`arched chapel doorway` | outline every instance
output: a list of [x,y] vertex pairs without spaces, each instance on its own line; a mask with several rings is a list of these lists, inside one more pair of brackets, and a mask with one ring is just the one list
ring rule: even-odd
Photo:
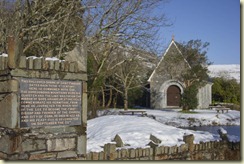
[[172,85],[168,87],[167,92],[167,106],[180,106],[181,92],[180,88],[179,87],[175,85]]

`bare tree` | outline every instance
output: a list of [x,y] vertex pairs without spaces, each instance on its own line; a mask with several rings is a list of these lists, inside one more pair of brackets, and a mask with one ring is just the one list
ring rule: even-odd
[[[84,37],[84,26],[82,20],[82,13],[84,12],[84,8],[79,0],[51,0],[53,1],[45,0],[14,0],[10,1],[4,0],[4,3],[1,4],[4,9],[3,13],[1,12],[1,17],[0,21],[3,22],[3,27],[1,27],[0,31],[2,31],[0,34],[5,34],[5,37],[1,38],[2,46],[6,48],[6,37],[10,35],[17,37],[22,40],[24,46],[23,50],[26,55],[45,56],[57,56],[61,57],[64,53],[69,51],[73,49],[76,43],[81,41]],[[12,27],[8,29],[7,27]]]
[[[158,35],[156,35],[160,27],[169,25],[165,15],[158,12],[152,12],[159,6],[163,6],[166,1],[164,0],[153,0],[149,1],[145,0],[136,1],[132,0],[86,0],[82,2],[84,6],[95,6],[97,7],[85,11],[84,16],[84,21],[88,43],[88,55],[93,61],[93,68],[92,72],[89,76],[89,87],[90,91],[89,98],[90,104],[95,104],[91,100],[96,100],[99,94],[97,85],[99,84],[102,86],[104,82],[99,83],[99,81],[106,79],[106,75],[113,74],[117,67],[125,62],[125,59],[115,60],[118,62],[110,65],[108,61],[115,50],[116,51],[121,45],[126,46],[132,46],[140,49],[149,50],[153,49],[156,44],[154,41]],[[90,109],[94,116],[96,113],[96,109]]]
[[166,0],[141,0],[137,1],[131,0],[54,0],[3,0],[2,6],[5,6],[4,12],[9,18],[1,17],[0,21],[5,23],[4,28],[0,27],[1,51],[5,51],[6,43],[6,36],[13,35],[23,41],[25,55],[57,56],[62,57],[68,51],[72,50],[77,42],[84,42],[84,34],[86,37],[88,53],[88,66],[89,76],[88,86],[90,91],[89,98],[90,106],[93,116],[100,103],[98,97],[106,88],[105,86],[107,78],[116,73],[118,66],[128,62],[125,58],[111,62],[111,55],[117,51],[120,46],[131,46],[148,51],[156,48],[157,33],[160,27],[169,25],[165,15],[154,9],[165,4]]
[[147,73],[151,70],[147,68],[145,58],[142,58],[140,55],[141,52],[134,49],[129,50],[129,51],[124,49],[124,50],[119,53],[115,54],[117,55],[116,59],[119,60],[115,63],[118,63],[118,61],[123,61],[123,63],[119,64],[116,68],[113,75],[114,83],[107,84],[107,86],[111,87],[116,91],[121,94],[124,100],[124,110],[128,110],[128,92],[133,89],[137,88],[141,88],[146,85]]
[[0,0],[0,53],[2,52],[7,53],[7,38],[9,34],[13,32],[14,27],[13,25],[14,9],[14,5],[13,1],[2,0],[1,2]]

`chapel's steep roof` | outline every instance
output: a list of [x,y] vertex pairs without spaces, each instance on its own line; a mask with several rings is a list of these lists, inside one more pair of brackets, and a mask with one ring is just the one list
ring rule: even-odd
[[179,54],[183,57],[184,61],[186,62],[189,67],[190,68],[191,68],[189,64],[185,58],[184,57],[182,53],[183,52],[181,52],[179,47],[181,47],[179,43],[174,40],[174,39],[173,37],[168,47],[162,56],[156,67],[152,73],[148,80],[149,83],[153,77],[154,76],[156,71],[164,59],[165,56],[175,47],[175,48]]

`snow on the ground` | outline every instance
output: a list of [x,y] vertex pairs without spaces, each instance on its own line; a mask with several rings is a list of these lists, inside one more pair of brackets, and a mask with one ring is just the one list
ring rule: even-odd
[[240,82],[240,65],[238,64],[230,64],[228,65],[210,65],[208,68],[210,72],[209,75],[212,77],[224,77],[230,79],[234,78],[235,80],[236,78],[237,82]]
[[88,148],[88,152],[92,151],[94,152],[98,152],[103,150],[102,146],[107,143],[111,143],[117,133],[121,138],[127,148],[135,148],[140,147],[145,148],[150,141],[150,134],[151,134],[162,140],[161,145],[169,146],[180,145],[184,143],[183,138],[184,134],[194,134],[195,138],[194,142],[207,141],[219,139],[218,137],[211,134],[207,132],[197,132],[189,130],[185,130],[166,125],[147,117],[129,116],[111,115],[109,116],[104,116],[93,119],[88,122],[88,132],[87,134],[88,140],[87,144]]
[[159,122],[177,127],[189,127],[194,126],[215,125],[240,125],[240,112],[238,111],[232,110],[227,113],[218,113],[214,110],[205,109],[197,109],[192,112],[197,112],[195,113],[190,113],[190,114],[178,112],[182,109],[174,110],[170,109],[168,110],[147,110],[148,115],[154,115]]
[[[191,114],[184,114],[179,112],[179,110],[147,110],[148,117],[135,116],[129,115],[118,115],[119,110],[104,110],[100,112],[100,116],[94,119],[88,120],[87,135],[88,140],[87,143],[87,148],[88,152],[98,152],[103,150],[102,146],[103,146],[107,143],[112,143],[114,138],[117,134],[121,137],[125,145],[125,148],[139,148],[137,147],[145,148],[150,141],[150,133],[163,141],[160,145],[169,146],[180,145],[184,143],[183,138],[184,135],[193,134],[195,135],[194,143],[204,142],[216,140],[221,140],[219,135],[213,134],[208,132],[198,131],[194,131],[186,129],[176,128],[180,126],[184,126],[184,127],[196,125],[212,125],[213,122],[217,123],[220,125],[240,125],[240,111],[229,111],[229,113],[221,113],[217,114],[217,112],[213,110],[194,110],[199,113]],[[235,136],[229,136],[229,140],[241,140]],[[196,120],[197,124],[194,124],[193,117]]]

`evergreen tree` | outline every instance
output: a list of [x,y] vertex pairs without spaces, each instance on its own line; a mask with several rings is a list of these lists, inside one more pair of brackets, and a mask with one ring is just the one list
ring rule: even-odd
[[209,78],[208,75],[208,67],[211,63],[208,59],[206,55],[209,44],[208,42],[203,42],[200,40],[190,40],[189,42],[185,43],[177,44],[180,49],[184,57],[189,64],[189,68],[182,76],[185,86],[186,87],[182,96],[181,102],[183,109],[183,110],[187,110],[196,108],[198,105],[198,101],[197,97],[198,89],[205,85]]
[[183,110],[187,110],[194,109],[198,106],[198,101],[197,97],[198,89],[196,88],[199,88],[195,86],[197,85],[192,85],[190,86],[185,89],[183,94],[182,95],[181,105],[183,108]]
[[180,49],[184,57],[189,64],[190,69],[189,69],[182,75],[183,77],[184,83],[186,87],[196,84],[197,87],[199,88],[205,84],[208,80],[209,79],[208,74],[208,67],[211,63],[208,59],[206,53],[207,55],[207,48],[209,45],[209,43],[207,42],[203,42],[200,40],[190,40],[189,42],[185,43],[178,44],[178,46]]

